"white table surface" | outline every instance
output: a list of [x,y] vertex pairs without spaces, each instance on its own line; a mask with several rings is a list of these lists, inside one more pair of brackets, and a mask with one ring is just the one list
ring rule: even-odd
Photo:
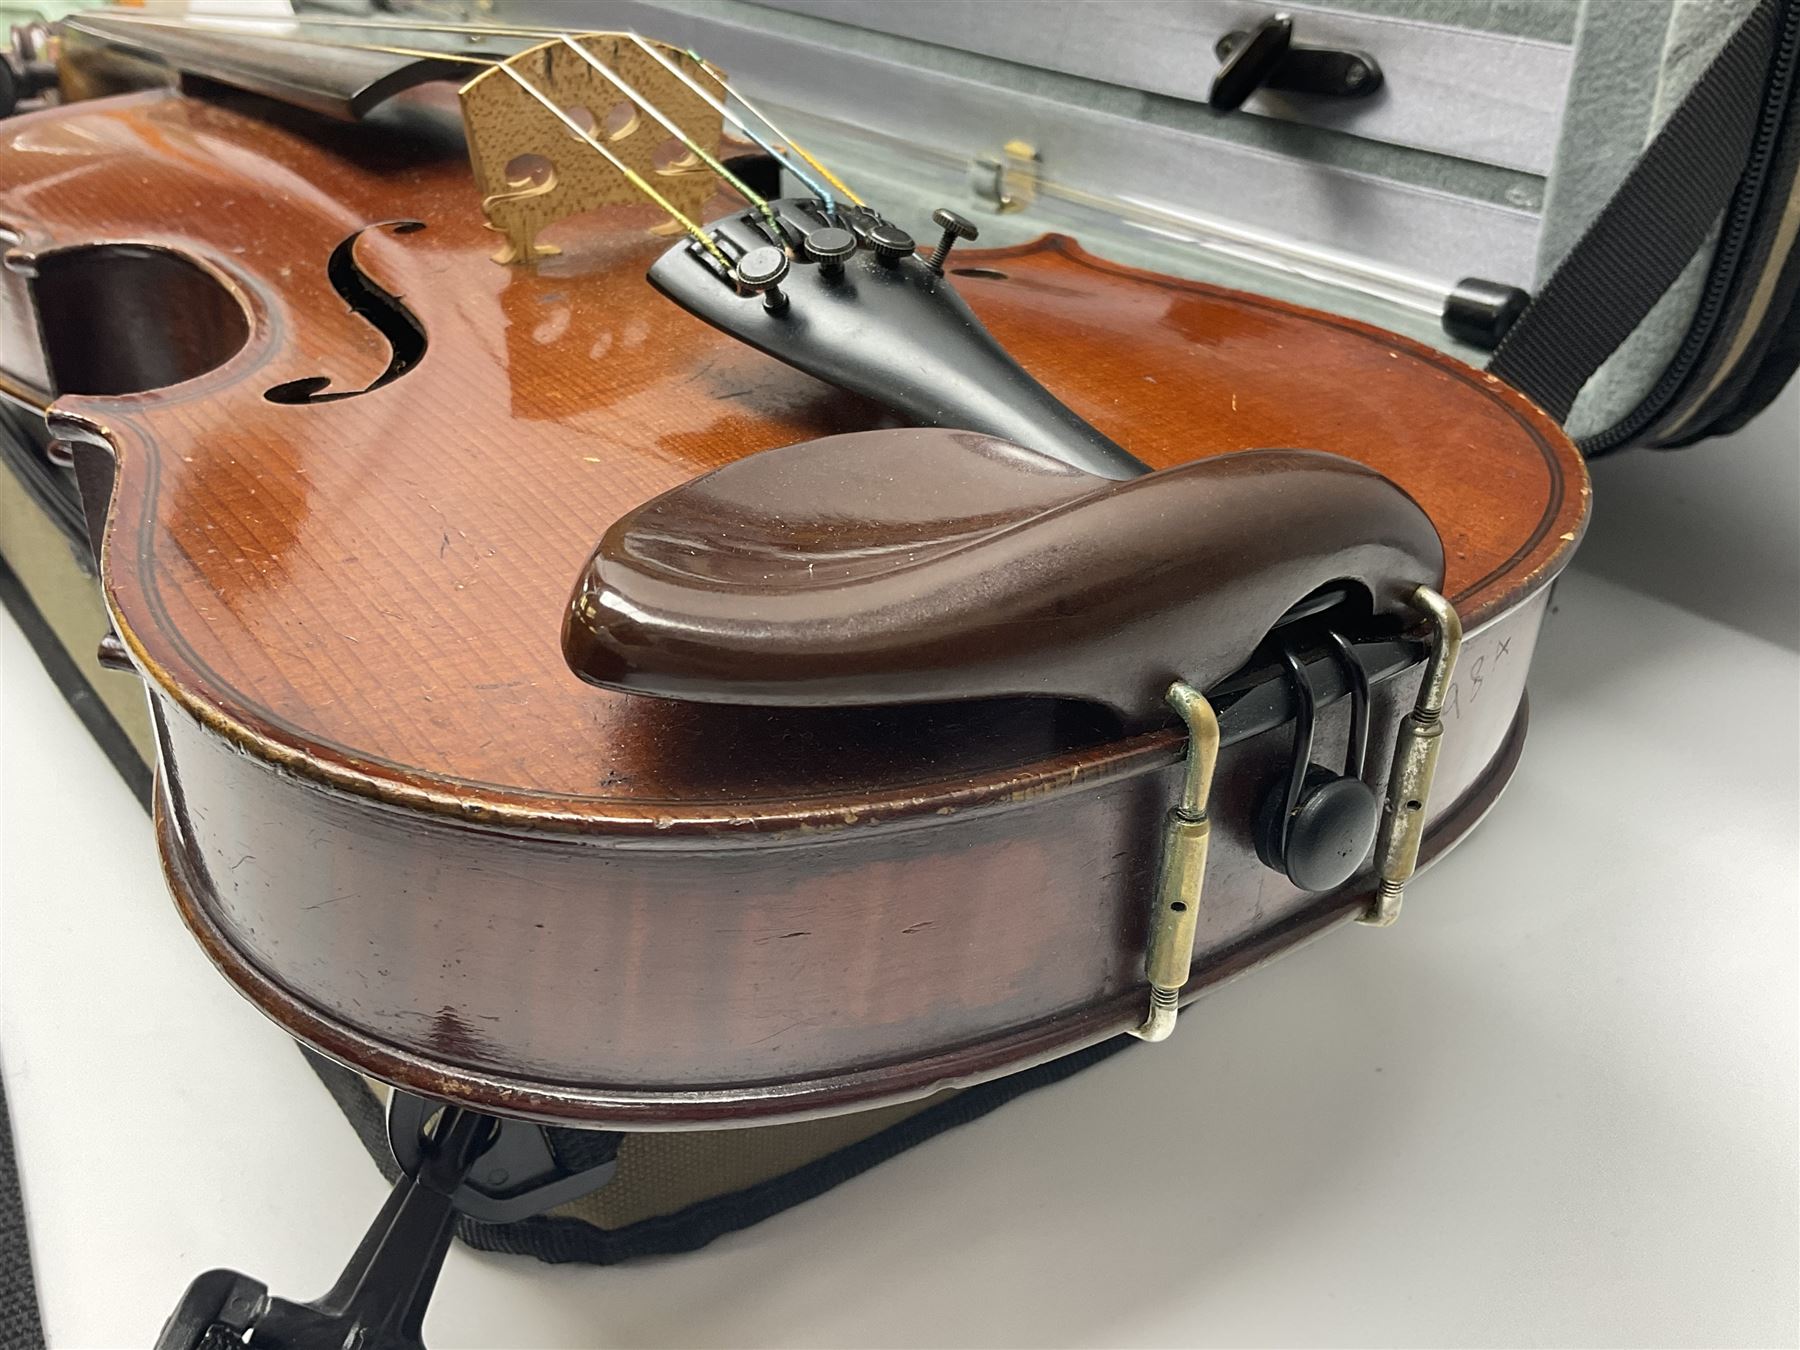
[[[433,1347],[1405,1344],[1792,1345],[1797,1315],[1797,713],[1800,655],[1578,569],[1565,578],[1534,670],[1532,731],[1518,778],[1479,832],[1414,887],[1395,930],[1343,929],[1204,1000],[1166,1046],[1138,1049],[930,1142],[815,1200],[694,1254],[599,1271],[453,1250],[426,1328]],[[324,1291],[387,1189],[301,1056],[211,970],[166,901],[144,816],[6,623],[0,623],[4,909],[0,911],[0,1054],[13,1110],[47,1332],[52,1346],[146,1346],[190,1277],[214,1264],[240,1268],[294,1298]]]

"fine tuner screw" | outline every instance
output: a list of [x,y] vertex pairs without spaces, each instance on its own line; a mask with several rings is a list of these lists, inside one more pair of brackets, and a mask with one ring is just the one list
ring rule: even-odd
[[835,227],[826,227],[814,231],[806,237],[805,244],[809,255],[819,264],[821,271],[828,275],[840,275],[846,261],[855,254],[857,247],[856,238],[850,231]]
[[917,246],[911,235],[901,228],[884,221],[873,225],[868,232],[868,239],[880,262],[890,266],[902,259],[914,254]]
[[782,313],[787,307],[789,301],[779,288],[788,273],[790,265],[786,252],[771,245],[750,249],[739,260],[734,270],[736,284],[741,292],[747,295],[762,295],[765,309],[772,314]]
[[947,208],[939,208],[933,212],[932,221],[944,232],[929,261],[929,265],[934,271],[942,273],[944,265],[957,241],[964,239],[974,241],[978,236],[978,229],[972,222]]

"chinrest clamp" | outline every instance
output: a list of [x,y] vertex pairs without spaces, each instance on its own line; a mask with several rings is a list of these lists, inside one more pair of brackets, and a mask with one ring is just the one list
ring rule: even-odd
[[1373,926],[1391,926],[1399,915],[1405,887],[1417,869],[1431,789],[1443,734],[1442,719],[1463,637],[1461,622],[1453,606],[1439,593],[1422,585],[1412,595],[1413,604],[1424,613],[1433,630],[1431,652],[1413,710],[1403,719],[1398,735],[1375,849],[1377,891],[1368,909],[1358,919]]
[[1202,692],[1179,680],[1170,686],[1165,697],[1187,726],[1189,740],[1181,798],[1169,811],[1164,828],[1164,845],[1146,946],[1145,969],[1151,996],[1146,1018],[1131,1034],[1150,1043],[1167,1039],[1176,1025],[1181,991],[1188,979],[1192,961],[1209,844],[1211,824],[1207,809],[1220,743],[1220,727],[1214,710]]

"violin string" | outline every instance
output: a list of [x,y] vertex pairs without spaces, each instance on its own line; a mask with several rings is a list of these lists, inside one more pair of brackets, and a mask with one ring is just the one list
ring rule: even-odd
[[717,176],[733,188],[764,215],[776,238],[782,238],[781,226],[765,198],[755,192],[714,155],[665,115],[651,102],[607,65],[570,37],[565,34],[559,41],[600,74],[631,102],[637,105],[699,159]]
[[0,400],[11,402],[23,408],[42,414],[48,412],[52,402],[40,393],[0,372]]
[[[505,58],[448,54],[448,60],[504,70],[512,80],[557,117],[564,127],[601,155],[632,186],[645,195],[729,271],[733,265],[704,229],[672,204],[665,196],[590,133],[526,78]],[[629,99],[640,106],[691,151],[703,158],[714,172],[764,212],[780,238],[780,228],[765,200],[750,190],[739,178],[680,130],[626,82],[565,36],[562,40],[608,78]],[[367,44],[339,44],[360,49],[399,55],[434,57],[439,54],[425,50]]]
[[[553,39],[560,37],[566,30],[525,26],[474,24],[433,21],[370,19],[346,15],[302,13],[282,17],[281,21],[308,26],[328,26],[400,31],[440,32],[464,36],[499,36]],[[227,25],[257,21],[257,15],[220,13],[194,16],[195,20],[218,20]],[[104,13],[105,18],[128,17],[134,21],[142,16],[109,10]]]
[[[259,32],[243,28],[244,16],[227,16],[240,21],[235,23],[208,22],[219,16],[198,16],[193,19],[180,19],[122,11],[109,11],[95,14],[109,24],[186,32],[197,28],[234,32],[240,35],[261,36]],[[499,65],[505,58],[489,55],[475,55],[428,48],[416,48],[393,44],[334,41],[313,44],[334,49],[373,52],[483,66]],[[84,15],[78,13],[63,22],[104,40],[117,38],[117,34],[105,28],[83,27]],[[313,43],[312,39],[285,33],[275,35],[280,41]],[[301,22],[319,22],[309,18]]]
[[671,217],[691,238],[708,252],[728,274],[732,268],[731,261],[706,231],[672,204],[656,188],[611,151],[508,63],[500,62],[496,68],[503,71],[533,98],[552,113],[571,133],[602,155],[615,170]]
[[[65,22],[80,27],[87,18],[112,23],[261,34],[275,28],[290,30],[277,35],[287,40],[298,40],[291,30],[322,27],[355,28],[390,33],[404,32],[441,33],[464,36],[474,40],[488,36],[553,40],[564,35],[564,30],[458,24],[435,22],[375,20],[319,13],[301,13],[276,16],[225,12],[195,13],[179,17],[111,7],[94,11],[73,13]],[[320,44],[360,49],[359,43]],[[498,62],[503,57],[469,57]],[[441,50],[432,50],[431,55],[453,55]],[[92,30],[105,37],[105,30]]]
[[[560,120],[608,160],[635,187],[647,195],[683,229],[697,238],[705,232],[675,208],[656,190],[563,111],[504,58],[494,56],[465,56],[456,52],[437,52],[417,47],[392,47],[386,43],[337,43],[342,47],[360,52],[384,52],[390,56],[415,56],[434,59],[441,58],[486,68],[503,68],[538,101],[560,115]],[[671,120],[631,85],[577,43],[564,36],[562,40],[611,82],[626,98],[639,106],[682,144],[767,218],[771,229],[781,238],[781,226],[768,202]],[[724,264],[725,256],[716,247],[708,250]]]
[[[340,15],[296,15],[296,25],[442,33],[476,39],[485,36],[565,40],[568,35],[564,30],[525,26],[484,25],[412,20],[393,22]],[[791,161],[782,149],[760,135],[633,31],[627,35],[673,73],[764,152],[769,154],[827,204],[829,213],[836,210],[830,191]],[[865,206],[864,200],[818,159],[787,135],[703,58],[691,50],[687,53],[728,90],[731,98],[797,156],[855,205]],[[499,63],[507,58],[463,55],[423,49],[417,55]],[[109,12],[106,17],[128,18],[132,22],[155,21],[139,15],[115,15]],[[372,47],[400,54],[412,54],[409,48]],[[177,20],[175,26],[190,26]],[[366,44],[337,44],[356,47]]]
[[[633,31],[627,35],[637,46],[716,110],[729,122],[760,148],[806,184],[825,203],[828,213],[834,211],[835,205],[823,189],[783,156],[780,150],[743,122],[727,108],[723,101],[712,96],[653,45]],[[725,81],[693,52],[689,50],[688,55],[699,63],[723,85]]]
[[[803,182],[822,202],[828,217],[836,214],[836,203],[829,190],[789,160],[773,145],[733,113],[722,100],[711,95],[653,45],[634,32],[627,35],[638,46],[722,115],[726,120]],[[836,184],[836,179],[824,171],[817,161],[753,108],[738,91],[732,90],[732,96],[778,140],[785,141],[788,147]],[[686,53],[723,85],[729,88],[724,78],[692,50]],[[845,195],[858,205],[864,204],[855,194],[844,188]]]
[[383,44],[335,43],[331,46],[348,50],[363,51],[453,62],[490,68],[501,63],[493,58]]
[[[688,55],[731,92],[738,103],[790,149],[826,179],[856,206],[866,206],[865,201],[833,172],[783,131],[739,90],[730,87],[725,78],[700,55],[689,48]],[[733,117],[732,122],[749,134],[743,124]],[[634,32],[632,37],[642,43]],[[811,183],[796,171],[796,175]],[[726,111],[721,105],[720,112]]]
[[[780,224],[766,201],[612,70],[572,40],[567,32],[545,29],[410,21],[394,24],[345,16],[296,16],[295,24],[389,31],[414,31],[521,37],[548,37],[569,46],[663,127],[765,216],[777,239],[783,237]],[[820,197],[828,218],[835,215],[836,203],[830,191],[731,111],[724,103],[638,34],[632,31],[626,37]],[[686,54],[730,92],[731,96],[773,136],[859,207],[864,200],[802,146],[789,137],[696,52]],[[405,56],[487,66],[506,65],[509,57],[406,47],[394,44],[335,41],[326,45]],[[107,13],[104,17],[144,26],[184,29],[194,27],[232,27],[228,16],[215,25],[148,15]],[[667,211],[667,202],[636,174],[627,178]],[[583,131],[581,137],[618,166],[618,160]],[[671,210],[669,214],[691,234],[692,223]],[[563,116],[563,122],[579,132],[579,125]]]
[[[445,52],[387,44],[338,42],[331,45],[347,49],[451,62],[505,70],[512,80],[557,117],[566,129],[603,156],[616,171],[657,206],[729,271],[732,263],[702,227],[678,209],[646,179],[630,167],[508,63],[508,58]],[[778,238],[782,237],[779,223],[766,202],[624,80],[563,34],[558,38],[606,77],[629,100],[638,105],[755,207],[763,212]],[[151,16],[132,15],[129,22],[141,26],[185,29],[192,25]]]

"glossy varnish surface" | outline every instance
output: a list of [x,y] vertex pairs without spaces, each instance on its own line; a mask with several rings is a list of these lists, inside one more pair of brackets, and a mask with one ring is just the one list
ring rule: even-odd
[[[61,400],[61,410],[104,431],[121,460],[106,580],[129,643],[181,704],[300,768],[405,797],[669,828],[835,812],[844,793],[899,810],[935,786],[1066,773],[1066,754],[1119,752],[1047,715],[1017,740],[901,734],[861,716],[732,712],[633,699],[586,688],[562,666],[556,635],[569,589],[599,533],[630,506],[733,458],[808,437],[880,424],[874,411],[733,343],[649,292],[642,273],[665,243],[600,216],[558,230],[565,254],[534,269],[496,265],[457,137],[423,104],[392,134],[162,93],[23,118],[7,125],[3,214],[31,252],[98,240],[146,240],[199,259],[238,291],[254,322],[245,350],[209,375],[141,397]],[[1445,537],[1449,590],[1473,626],[1550,574],[1580,529],[1586,477],[1561,432],[1513,392],[1437,354],[1348,321],[1104,264],[1058,239],[968,256],[958,284],[1001,340],[1065,402],[1154,466],[1252,446],[1324,447],[1381,468],[1425,506]],[[266,402],[265,389],[313,375],[359,389],[385,369],[389,345],[326,284],[331,250],[363,229],[355,254],[366,273],[412,309],[431,343],[418,368],[371,394],[298,406]],[[417,232],[370,227],[402,217],[425,222]],[[756,753],[717,753],[721,737]]]
[[[66,294],[87,293],[65,250],[116,243],[156,251],[155,275],[114,251],[111,282],[136,287],[129,312],[70,305],[45,319],[91,389],[129,387],[150,369],[107,356],[161,341],[177,364],[216,357],[215,309],[183,282],[155,304],[169,258],[190,260],[248,315],[248,339],[220,366],[171,386],[115,398],[64,392],[54,416],[89,487],[115,473],[102,570],[116,625],[150,683],[162,741],[157,823],[180,912],[225,974],[288,1030],[344,1061],[420,1092],[548,1119],[664,1127],[841,1110],[996,1075],[1122,1030],[1142,1015],[1145,918],[1184,741],[1173,727],[1122,736],[1108,713],[1046,699],[904,710],[755,710],[633,697],[586,687],[563,664],[558,632],[573,582],[605,528],[654,495],[763,448],[881,425],[877,412],[721,336],[650,290],[648,215],[569,220],[550,233],[566,253],[533,269],[495,265],[446,90],[395,101],[374,126],[340,126],[243,98],[147,94],[17,118],[0,127],[0,224],[16,242],[0,298],[0,334],[30,330],[21,279],[62,268]],[[1550,579],[1568,557],[1586,514],[1586,474],[1561,431],[1514,393],[1440,355],[1355,323],[1106,264],[1051,238],[1015,249],[965,254],[957,283],[995,333],[1061,400],[1155,467],[1260,445],[1326,449],[1373,466],[1417,499],[1443,539],[1447,587],[1471,630],[1448,713],[1427,849],[1442,849],[1480,816],[1510,772],[1522,736],[1524,679]],[[1249,830],[1264,789],[1285,775],[1291,734],[1280,726],[1224,748],[1192,989],[1214,982],[1352,912],[1368,880],[1309,897],[1257,861]],[[331,286],[327,267],[348,252],[388,303],[385,338]],[[1409,674],[1375,689],[1373,744],[1388,745],[1417,680]],[[30,352],[7,340],[8,376],[30,383]],[[1343,703],[1321,717],[1322,744],[1343,744]]]

